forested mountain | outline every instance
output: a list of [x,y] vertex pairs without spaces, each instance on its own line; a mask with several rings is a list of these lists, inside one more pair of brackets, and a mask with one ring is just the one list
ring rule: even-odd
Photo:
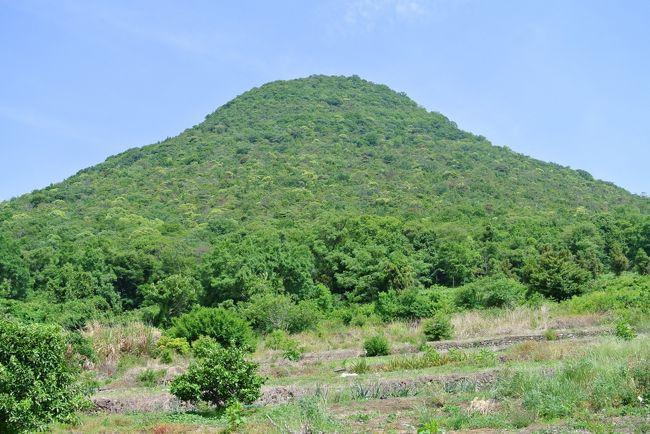
[[[57,303],[94,300],[82,304],[117,310],[140,308],[152,286],[175,274],[200,282],[201,302],[209,306],[231,299],[236,302],[269,292],[290,295],[296,300],[318,299],[325,290],[354,301],[373,301],[383,292],[440,285],[455,286],[487,276],[506,274],[545,296],[561,299],[580,292],[583,284],[600,273],[636,268],[644,273],[650,251],[650,201],[605,182],[594,180],[589,173],[539,161],[491,144],[485,138],[462,131],[440,113],[428,112],[403,94],[355,77],[314,76],[303,79],[273,82],[240,95],[176,137],[109,157],[104,163],[85,169],[63,182],[0,204],[0,294],[9,300],[44,300]],[[5,300],[5,309],[18,309],[16,302]],[[563,282],[551,282],[559,274]]]

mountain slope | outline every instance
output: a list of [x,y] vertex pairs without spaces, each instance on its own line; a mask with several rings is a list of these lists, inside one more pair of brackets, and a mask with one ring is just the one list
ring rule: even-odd
[[[149,218],[163,217],[163,221],[204,222],[210,214],[219,213],[239,219],[292,217],[310,219],[326,209],[421,215],[455,215],[459,204],[479,204],[493,212],[505,212],[514,206],[552,213],[573,213],[579,206],[591,210],[606,210],[618,205],[645,207],[648,203],[610,184],[593,180],[589,174],[534,160],[505,149],[491,146],[486,140],[461,131],[442,115],[427,112],[403,95],[359,78],[318,77],[274,83],[250,91],[223,106],[201,123],[176,137],[154,145],[129,150],[58,184],[2,205],[4,210],[37,212],[60,210],[70,216],[99,217],[105,214],[107,203],[128,199],[127,207]],[[98,210],[92,206],[99,198],[104,203]]]
[[[546,163],[491,145],[485,138],[464,132],[442,115],[425,111],[405,95],[355,77],[313,76],[305,79],[273,82],[240,95],[211,114],[202,123],[160,143],[126,151],[79,173],[63,182],[0,204],[0,232],[15,243],[31,270],[34,288],[48,288],[47,266],[61,268],[66,264],[89,271],[106,270],[106,285],[121,286],[115,281],[134,279],[126,292],[135,293],[138,285],[185,268],[212,249],[215,239],[237,227],[307,227],[332,217],[368,214],[396,217],[405,221],[425,220],[440,225],[453,222],[476,239],[488,223],[509,232],[513,227],[548,226],[556,238],[562,226],[589,220],[601,213],[646,217],[650,212],[649,201],[606,182],[594,180],[588,173]],[[133,262],[150,261],[142,265],[137,278],[130,275]],[[538,229],[526,231],[530,237],[542,242]],[[136,259],[134,252],[145,253],[154,259]],[[630,257],[637,244],[627,246]],[[101,285],[96,279],[89,287]]]

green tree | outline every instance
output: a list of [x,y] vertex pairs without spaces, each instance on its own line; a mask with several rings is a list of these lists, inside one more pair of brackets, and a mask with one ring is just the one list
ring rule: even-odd
[[29,270],[25,262],[21,256],[16,245],[0,234],[0,297],[15,298],[19,299],[24,298],[30,285],[30,275]]
[[256,372],[257,364],[245,359],[245,353],[237,347],[225,349],[217,345],[203,345],[199,357],[190,364],[186,373],[180,375],[173,380],[170,387],[170,391],[181,400],[191,402],[207,402],[219,408],[224,408],[236,402],[250,404],[261,396],[261,387],[264,381]]
[[86,407],[88,403],[78,382],[78,371],[66,358],[66,340],[62,331],[58,326],[42,325],[25,325],[5,320],[0,320],[0,433],[19,433],[45,429],[50,422],[72,422],[76,420],[76,412]]
[[650,275],[650,258],[643,248],[639,248],[636,255],[635,260],[635,266],[638,273],[644,275]]
[[527,263],[524,270],[525,278],[531,289],[547,297],[557,300],[561,300],[569,298],[582,292],[583,286],[591,277],[589,272],[576,265],[570,252],[564,249],[555,249],[550,246],[546,245],[542,250],[541,254]]
[[618,275],[629,268],[629,261],[625,254],[621,245],[617,243],[612,246],[610,253],[610,259],[612,270]]
[[170,323],[171,318],[178,316],[192,309],[197,303],[202,289],[199,282],[195,279],[191,277],[173,274],[168,276],[154,284],[148,285],[142,287],[145,303],[153,304],[159,306],[159,311],[155,319],[157,324],[165,326]]

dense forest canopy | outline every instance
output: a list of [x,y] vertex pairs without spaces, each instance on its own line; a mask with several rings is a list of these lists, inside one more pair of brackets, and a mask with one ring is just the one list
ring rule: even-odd
[[532,294],[560,300],[580,293],[597,275],[627,271],[650,274],[650,201],[592,177],[589,173],[535,160],[505,148],[493,146],[483,137],[464,132],[441,114],[425,110],[400,92],[354,77],[313,76],[305,79],[272,82],[235,98],[180,135],[149,146],[131,149],[46,188],[0,204],[0,310],[15,316],[38,321],[57,321],[68,327],[78,327],[93,316],[133,311],[164,325],[196,304],[237,306],[252,319],[260,306],[285,306],[287,328],[293,327],[290,306],[322,313],[337,303],[377,303],[379,310],[394,303],[422,305],[417,297],[433,300],[448,287],[507,279]]

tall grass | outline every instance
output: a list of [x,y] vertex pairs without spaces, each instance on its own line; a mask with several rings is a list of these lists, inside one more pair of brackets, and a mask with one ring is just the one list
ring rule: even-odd
[[553,371],[547,372],[520,370],[510,374],[499,384],[499,395],[520,400],[524,408],[535,413],[538,418],[547,419],[569,417],[582,410],[600,411],[606,409],[614,410],[642,405],[639,398],[649,393],[650,363],[650,341],[646,338],[628,342],[618,342],[610,340],[587,351],[583,357],[569,359]]
[[500,309],[475,311],[467,311],[456,314],[452,319],[455,339],[463,339],[520,334],[541,333],[551,328],[556,329],[577,328],[597,325],[602,323],[605,319],[605,315],[593,313],[575,314],[561,313],[550,305],[545,304],[538,307],[521,306],[514,309],[504,310]]
[[90,341],[100,363],[118,363],[121,358],[126,355],[142,357],[145,356],[153,356],[155,345],[160,336],[160,331],[157,329],[139,322],[134,322],[127,325],[107,325],[97,322],[91,322],[86,327],[83,333]]

